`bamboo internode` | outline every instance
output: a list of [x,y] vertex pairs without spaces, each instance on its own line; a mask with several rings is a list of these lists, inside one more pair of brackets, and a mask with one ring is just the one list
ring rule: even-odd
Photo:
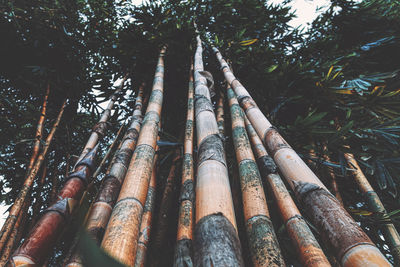
[[194,59],[195,103],[195,112],[198,154],[196,189],[196,223],[194,231],[194,266],[243,266],[243,261],[241,253],[241,248],[236,225],[235,215],[229,181],[224,149],[223,142],[219,132],[211,100],[206,78],[201,73],[203,70],[202,47],[201,40],[197,35],[197,47]]
[[193,236],[193,220],[194,213],[193,209],[195,196],[194,193],[194,177],[193,154],[194,122],[194,105],[193,64],[191,64],[191,69],[190,69],[188,90],[187,113],[184,140],[184,151],[182,171],[181,191],[179,201],[179,215],[178,219],[177,242],[175,250],[174,263],[174,267],[192,266],[193,264],[192,242]]
[[324,267],[331,266],[329,262],[317,241],[287,190],[277,171],[276,165],[268,154],[261,140],[258,136],[255,130],[245,115],[245,121],[247,132],[251,141],[252,145],[262,177],[268,182],[281,215],[288,233],[303,265],[307,267]]
[[11,262],[16,266],[23,266],[29,264],[40,265],[54,245],[65,226],[67,221],[71,216],[78,205],[94,171],[98,140],[105,135],[107,127],[107,121],[111,114],[111,110],[118,96],[118,93],[123,89],[123,84],[127,77],[126,76],[120,86],[111,97],[107,107],[103,113],[99,121],[95,126],[78,161],[75,166],[74,171],[69,175],[65,184],[57,196],[57,200],[54,204],[47,208],[42,216],[28,235],[23,244],[17,250],[12,257]]
[[228,86],[227,93],[229,102],[232,125],[232,133],[233,141],[236,153],[236,158],[238,163],[240,180],[242,192],[243,206],[247,236],[252,260],[254,266],[286,266],[281,253],[278,241],[270,217],[269,212],[259,171],[252,151],[249,139],[246,132],[244,120],[244,113],[239,105],[235,94],[232,89]]
[[152,171],[154,157],[157,140],[163,96],[164,58],[166,47],[163,47],[160,53],[155,74],[152,91],[139,136],[138,143],[129,166],[128,171],[123,184],[115,206],[113,210],[102,242],[102,246],[108,254],[127,266],[134,266],[135,260],[140,226]]
[[239,102],[256,131],[258,135],[262,140],[283,175],[296,194],[296,196],[308,214],[313,224],[320,229],[321,234],[326,242],[333,248],[338,259],[342,266],[362,266],[366,265],[375,266],[392,266],[360,227],[340,204],[338,200],[330,193],[318,178],[308,167],[304,162],[282,137],[260,110],[248,92],[239,81],[235,78],[228,65],[218,50],[215,46],[213,49],[221,65],[225,78],[234,90],[237,96]]

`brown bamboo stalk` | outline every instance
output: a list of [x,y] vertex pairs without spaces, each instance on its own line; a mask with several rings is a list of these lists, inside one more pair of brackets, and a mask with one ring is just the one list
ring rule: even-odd
[[[354,169],[353,176],[360,190],[366,199],[369,207],[373,212],[385,217],[387,217],[387,212],[377,193],[375,191],[362,171],[359,165],[355,159],[353,154],[349,153],[344,154],[349,166]],[[400,266],[400,236],[393,223],[387,223],[379,225],[382,231],[385,239],[389,246],[396,266]],[[390,217],[386,219],[390,221]]]
[[[326,166],[325,169],[327,173],[327,175],[330,179],[331,185],[331,189],[336,198],[340,203],[343,207],[343,200],[341,195],[340,192],[336,177],[335,173],[332,167]],[[330,157],[328,153],[327,145],[325,142],[323,145],[323,159],[328,162],[332,162],[331,161]]]
[[[32,153],[27,170],[25,180],[27,180],[30,173],[38,156],[40,148],[40,144],[42,139],[42,135],[44,126],[44,121],[46,116],[47,106],[48,97],[50,92],[50,85],[48,84],[46,88],[46,92],[44,98],[40,115],[35,135],[35,140]],[[12,230],[12,227],[9,227],[9,225],[11,218],[9,220],[10,214],[6,221],[3,225],[1,230],[0,239],[0,252],[2,251],[5,244]],[[15,210],[14,213],[20,213],[20,210]]]
[[330,266],[329,262],[313,234],[290,195],[277,171],[277,168],[273,160],[268,154],[261,140],[258,136],[255,130],[246,116],[244,116],[247,132],[251,141],[252,145],[262,177],[268,182],[279,210],[282,219],[285,224],[285,227],[291,240],[302,263],[306,267],[321,267]]
[[342,266],[364,266],[369,264],[372,266],[391,266],[389,262],[365,233],[361,228],[341,205],[337,199],[330,193],[319,179],[289,145],[272,125],[260,110],[248,92],[232,73],[219,51],[214,47],[213,49],[221,65],[225,78],[235,91],[241,106],[268,150],[283,175],[295,193],[297,198],[307,212],[312,222],[320,231],[323,238],[334,250],[335,254]]
[[240,182],[242,191],[242,196],[246,231],[253,265],[257,267],[266,266],[286,266],[281,253],[279,245],[270,216],[259,171],[253,154],[248,136],[246,132],[244,120],[244,114],[240,106],[232,89],[228,86],[227,95],[230,109],[232,128],[232,134],[239,171]]
[[220,133],[223,137],[225,136],[224,117],[224,92],[221,90],[219,98],[217,103],[216,112],[216,119],[218,127]]
[[160,52],[154,79],[152,91],[151,95],[139,136],[138,143],[129,166],[128,171],[123,184],[115,206],[113,210],[102,242],[102,246],[108,254],[127,266],[133,266],[135,262],[136,252],[140,225],[151,176],[159,127],[160,116],[162,107],[163,93],[164,61],[164,55],[167,47],[163,47]]
[[[135,109],[132,115],[131,123],[124,136],[121,142],[121,146],[115,154],[115,160],[112,165],[109,172],[107,172],[105,177],[102,182],[101,186],[94,202],[91,207],[85,220],[86,230],[89,235],[97,244],[101,243],[103,236],[113,208],[126,174],[129,162],[136,147],[142,121],[142,102],[144,85],[142,84],[139,88],[139,92],[137,98],[136,97]],[[74,267],[83,266],[79,251],[75,251],[66,265],[68,267]],[[116,144],[116,141],[120,132],[123,127],[122,126],[113,143],[108,150],[108,151],[112,150],[111,146]]]
[[35,203],[32,208],[32,218],[29,227],[30,230],[34,225],[38,217],[40,211],[40,207],[43,202],[43,200],[41,196],[41,192],[43,192],[42,188],[45,182],[47,173],[47,165],[44,165],[42,169],[42,173],[41,178],[39,181],[37,189],[37,195]]
[[195,196],[194,191],[194,170],[193,161],[194,115],[194,105],[193,64],[192,62],[190,70],[188,90],[187,113],[184,140],[184,151],[182,171],[181,191],[179,201],[179,211],[177,237],[177,241],[174,258],[174,267],[178,267],[193,266],[193,253],[192,249],[193,229],[193,220],[194,213],[193,208]]
[[66,225],[68,219],[70,219],[76,208],[89,182],[94,169],[99,139],[104,136],[107,128],[107,121],[110,116],[113,106],[118,97],[118,93],[122,90],[123,84],[127,77],[126,75],[124,80],[111,97],[107,107],[100,119],[93,129],[91,134],[73,171],[68,177],[66,182],[57,197],[57,201],[52,205],[46,209],[43,215],[30,232],[22,245],[16,251],[12,257],[11,262],[15,266],[23,266],[29,264],[38,265],[42,264],[53,246],[54,246]]
[[[21,190],[13,205],[5,222],[3,227],[4,229],[13,228],[20,212],[28,197],[32,187],[35,178],[37,174],[43,163],[54,136],[62,117],[66,104],[66,99],[62,105],[59,112],[57,117],[48,136],[47,137],[42,151],[37,158],[37,159],[29,174],[25,180]],[[1,238],[0,243],[2,244],[1,248],[7,241],[9,237],[4,234]]]
[[194,266],[244,266],[241,250],[241,247],[238,235],[228,174],[223,143],[218,128],[211,100],[206,78],[201,74],[203,70],[202,48],[201,39],[197,35],[197,47],[194,59],[195,99],[195,111],[198,152],[196,195],[196,223],[194,231],[194,241],[193,245],[194,257]]

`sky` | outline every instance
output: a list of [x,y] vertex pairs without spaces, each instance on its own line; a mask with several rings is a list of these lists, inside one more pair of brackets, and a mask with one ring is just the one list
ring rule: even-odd
[[[297,16],[297,18],[293,19],[289,24],[293,27],[303,26],[306,28],[308,24],[312,22],[316,18],[318,14],[317,9],[321,7],[327,8],[330,2],[329,0],[293,0],[291,5]],[[7,213],[5,213],[9,206],[0,205],[0,226],[2,226],[6,217],[7,217]],[[131,0],[132,4],[140,5],[142,2],[142,0]],[[283,0],[270,0],[271,3],[281,4]]]

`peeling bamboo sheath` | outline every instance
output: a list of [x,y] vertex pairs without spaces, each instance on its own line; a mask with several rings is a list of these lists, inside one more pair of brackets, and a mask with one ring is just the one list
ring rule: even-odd
[[[351,168],[355,168],[355,172],[353,174],[354,178],[358,185],[361,191],[364,195],[367,201],[369,208],[375,213],[386,216],[387,212],[384,206],[379,197],[368,181],[354,157],[354,155],[350,153],[345,153],[344,155],[348,163]],[[380,225],[384,236],[390,247],[393,258],[394,258],[395,264],[400,265],[400,236],[393,223],[386,223]]]
[[[115,154],[115,159],[109,171],[104,178],[96,198],[88,214],[86,221],[86,229],[90,237],[98,244],[100,243],[102,239],[113,208],[126,174],[131,158],[136,146],[142,121],[142,111],[143,85],[139,86],[139,92],[137,98],[136,97],[135,109],[131,118],[131,123],[123,138],[119,149]],[[78,252],[75,252],[70,261],[66,266],[69,267],[74,267],[83,266]]]
[[219,133],[217,124],[211,101],[206,78],[200,73],[203,71],[202,48],[200,37],[197,35],[197,47],[194,59],[195,103],[195,111],[196,127],[198,150],[198,162],[196,186],[196,223],[194,231],[194,266],[208,266],[211,264],[214,266],[243,266],[243,262],[240,243],[238,236],[232,199],[222,139]]
[[111,113],[111,110],[117,98],[117,94],[123,89],[123,83],[127,77],[126,75],[121,85],[112,96],[106,110],[103,113],[99,122],[95,125],[79,160],[76,164],[73,172],[68,176],[65,184],[57,196],[57,200],[54,204],[47,208],[42,216],[28,235],[24,242],[17,250],[12,257],[11,262],[12,266],[36,265],[40,265],[53,247],[71,215],[79,202],[87,186],[94,171],[98,140],[104,136],[107,128],[107,121]]
[[262,183],[261,178],[251,147],[245,128],[244,118],[244,113],[239,105],[235,94],[232,89],[228,86],[227,94],[229,102],[232,124],[232,131],[233,141],[236,153],[236,158],[238,163],[240,180],[242,192],[243,206],[247,236],[253,265],[256,267],[267,266],[286,266],[281,253],[278,241],[271,221]]
[[218,50],[214,46],[213,50],[221,65],[225,78],[235,91],[239,102],[256,131],[259,137],[260,137],[285,178],[296,194],[299,201],[303,205],[314,225],[320,229],[323,239],[332,246],[338,259],[342,266],[391,266],[387,260],[369,238],[341,205],[338,201],[326,188],[318,178],[307,166],[276,130],[262,113],[243,85],[235,78],[228,65]]
[[192,243],[193,235],[193,220],[194,213],[193,209],[195,196],[194,193],[194,177],[193,154],[194,122],[194,103],[193,98],[194,94],[193,75],[193,64],[191,64],[189,79],[188,91],[187,114],[184,139],[184,151],[182,171],[181,191],[179,199],[179,211],[177,235],[177,241],[174,258],[174,266],[177,267],[188,265],[189,267],[193,265]]
[[136,252],[140,225],[151,176],[159,127],[163,96],[164,58],[166,47],[161,49],[156,69],[151,96],[149,102],[143,122],[138,141],[137,146],[133,155],[123,184],[115,206],[113,210],[102,242],[102,246],[108,254],[127,266],[133,266],[135,262]]
[[255,130],[245,115],[244,115],[247,132],[251,141],[261,174],[268,183],[270,187],[285,225],[286,230],[288,233],[303,265],[307,267],[322,267],[331,266],[329,262],[313,234],[296,206],[279,175],[276,166],[272,159],[268,154],[261,140],[258,136]]

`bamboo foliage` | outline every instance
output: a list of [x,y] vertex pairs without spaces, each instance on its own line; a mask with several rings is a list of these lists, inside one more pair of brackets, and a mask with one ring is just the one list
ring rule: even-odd
[[213,49],[224,73],[225,78],[234,90],[238,98],[240,105],[244,110],[248,118],[265,145],[283,175],[295,193],[297,198],[308,214],[313,224],[320,229],[321,234],[324,240],[333,248],[337,258],[342,266],[362,266],[366,264],[378,266],[391,266],[387,260],[360,227],[342,206],[339,202],[326,188],[318,178],[282,137],[260,110],[248,92],[239,81],[235,78],[228,65],[218,50],[215,46]]
[[194,242],[193,246],[194,256],[194,266],[243,266],[243,262],[240,243],[238,235],[233,204],[228,175],[223,142],[219,132],[211,100],[206,78],[201,74],[203,71],[202,48],[201,39],[197,35],[197,47],[194,59],[195,103],[196,133],[197,133],[198,155],[196,189],[196,222],[194,230]]
[[99,121],[94,127],[91,134],[79,159],[74,168],[74,170],[67,178],[67,180],[57,197],[57,201],[45,210],[43,215],[30,232],[24,242],[16,251],[12,257],[11,262],[16,266],[23,266],[29,264],[36,265],[40,265],[44,260],[56,242],[79,203],[84,192],[90,182],[94,169],[99,139],[104,136],[107,128],[107,121],[111,114],[111,110],[121,91],[127,76],[126,76],[119,87],[111,97],[109,102]]
[[[91,238],[98,244],[100,244],[113,208],[116,201],[127,171],[129,163],[136,146],[142,122],[142,114],[143,84],[139,89],[138,95],[136,99],[135,108],[131,118],[131,123],[122,140],[119,148],[115,155],[113,162],[110,169],[103,180],[99,191],[86,219],[86,230]],[[77,266],[83,266],[78,252],[76,251],[69,262],[66,266],[70,267]],[[111,150],[111,145],[109,150]]]
[[162,107],[163,93],[164,61],[164,55],[167,47],[163,47],[160,52],[154,79],[152,92],[140,132],[137,146],[133,155],[123,184],[115,206],[113,210],[102,242],[102,246],[108,254],[127,266],[134,266],[140,225],[151,176],[159,127],[160,117]]
[[242,192],[243,205],[246,231],[252,260],[254,266],[286,266],[281,253],[278,241],[270,218],[260,174],[256,163],[246,131],[243,112],[237,101],[236,96],[232,89],[228,86],[227,93],[231,116],[233,141],[236,153],[236,157],[239,169],[239,174]]
[[[387,217],[387,212],[377,193],[375,191],[365,176],[360,167],[355,159],[353,154],[349,153],[345,153],[344,155],[348,163],[349,167],[354,168],[353,176],[360,190],[366,199],[369,207],[373,212],[382,216]],[[385,239],[388,243],[390,247],[391,253],[394,259],[396,265],[400,265],[400,236],[392,222],[380,225]]]
[[303,265],[307,267],[321,267],[330,266],[329,262],[317,241],[297,207],[292,199],[277,170],[277,168],[273,160],[268,154],[261,140],[258,136],[255,130],[246,116],[244,116],[247,132],[251,141],[256,158],[262,177],[268,182],[279,210],[282,219],[285,224],[285,228],[289,235]]
[[182,172],[181,191],[179,199],[179,211],[177,237],[177,241],[174,258],[174,267],[178,267],[193,266],[193,256],[192,247],[193,231],[194,201],[195,197],[194,192],[194,177],[193,154],[194,124],[194,103],[193,98],[194,94],[193,75],[193,64],[191,64],[191,69],[190,69],[188,90],[187,113],[184,140],[184,150]]

